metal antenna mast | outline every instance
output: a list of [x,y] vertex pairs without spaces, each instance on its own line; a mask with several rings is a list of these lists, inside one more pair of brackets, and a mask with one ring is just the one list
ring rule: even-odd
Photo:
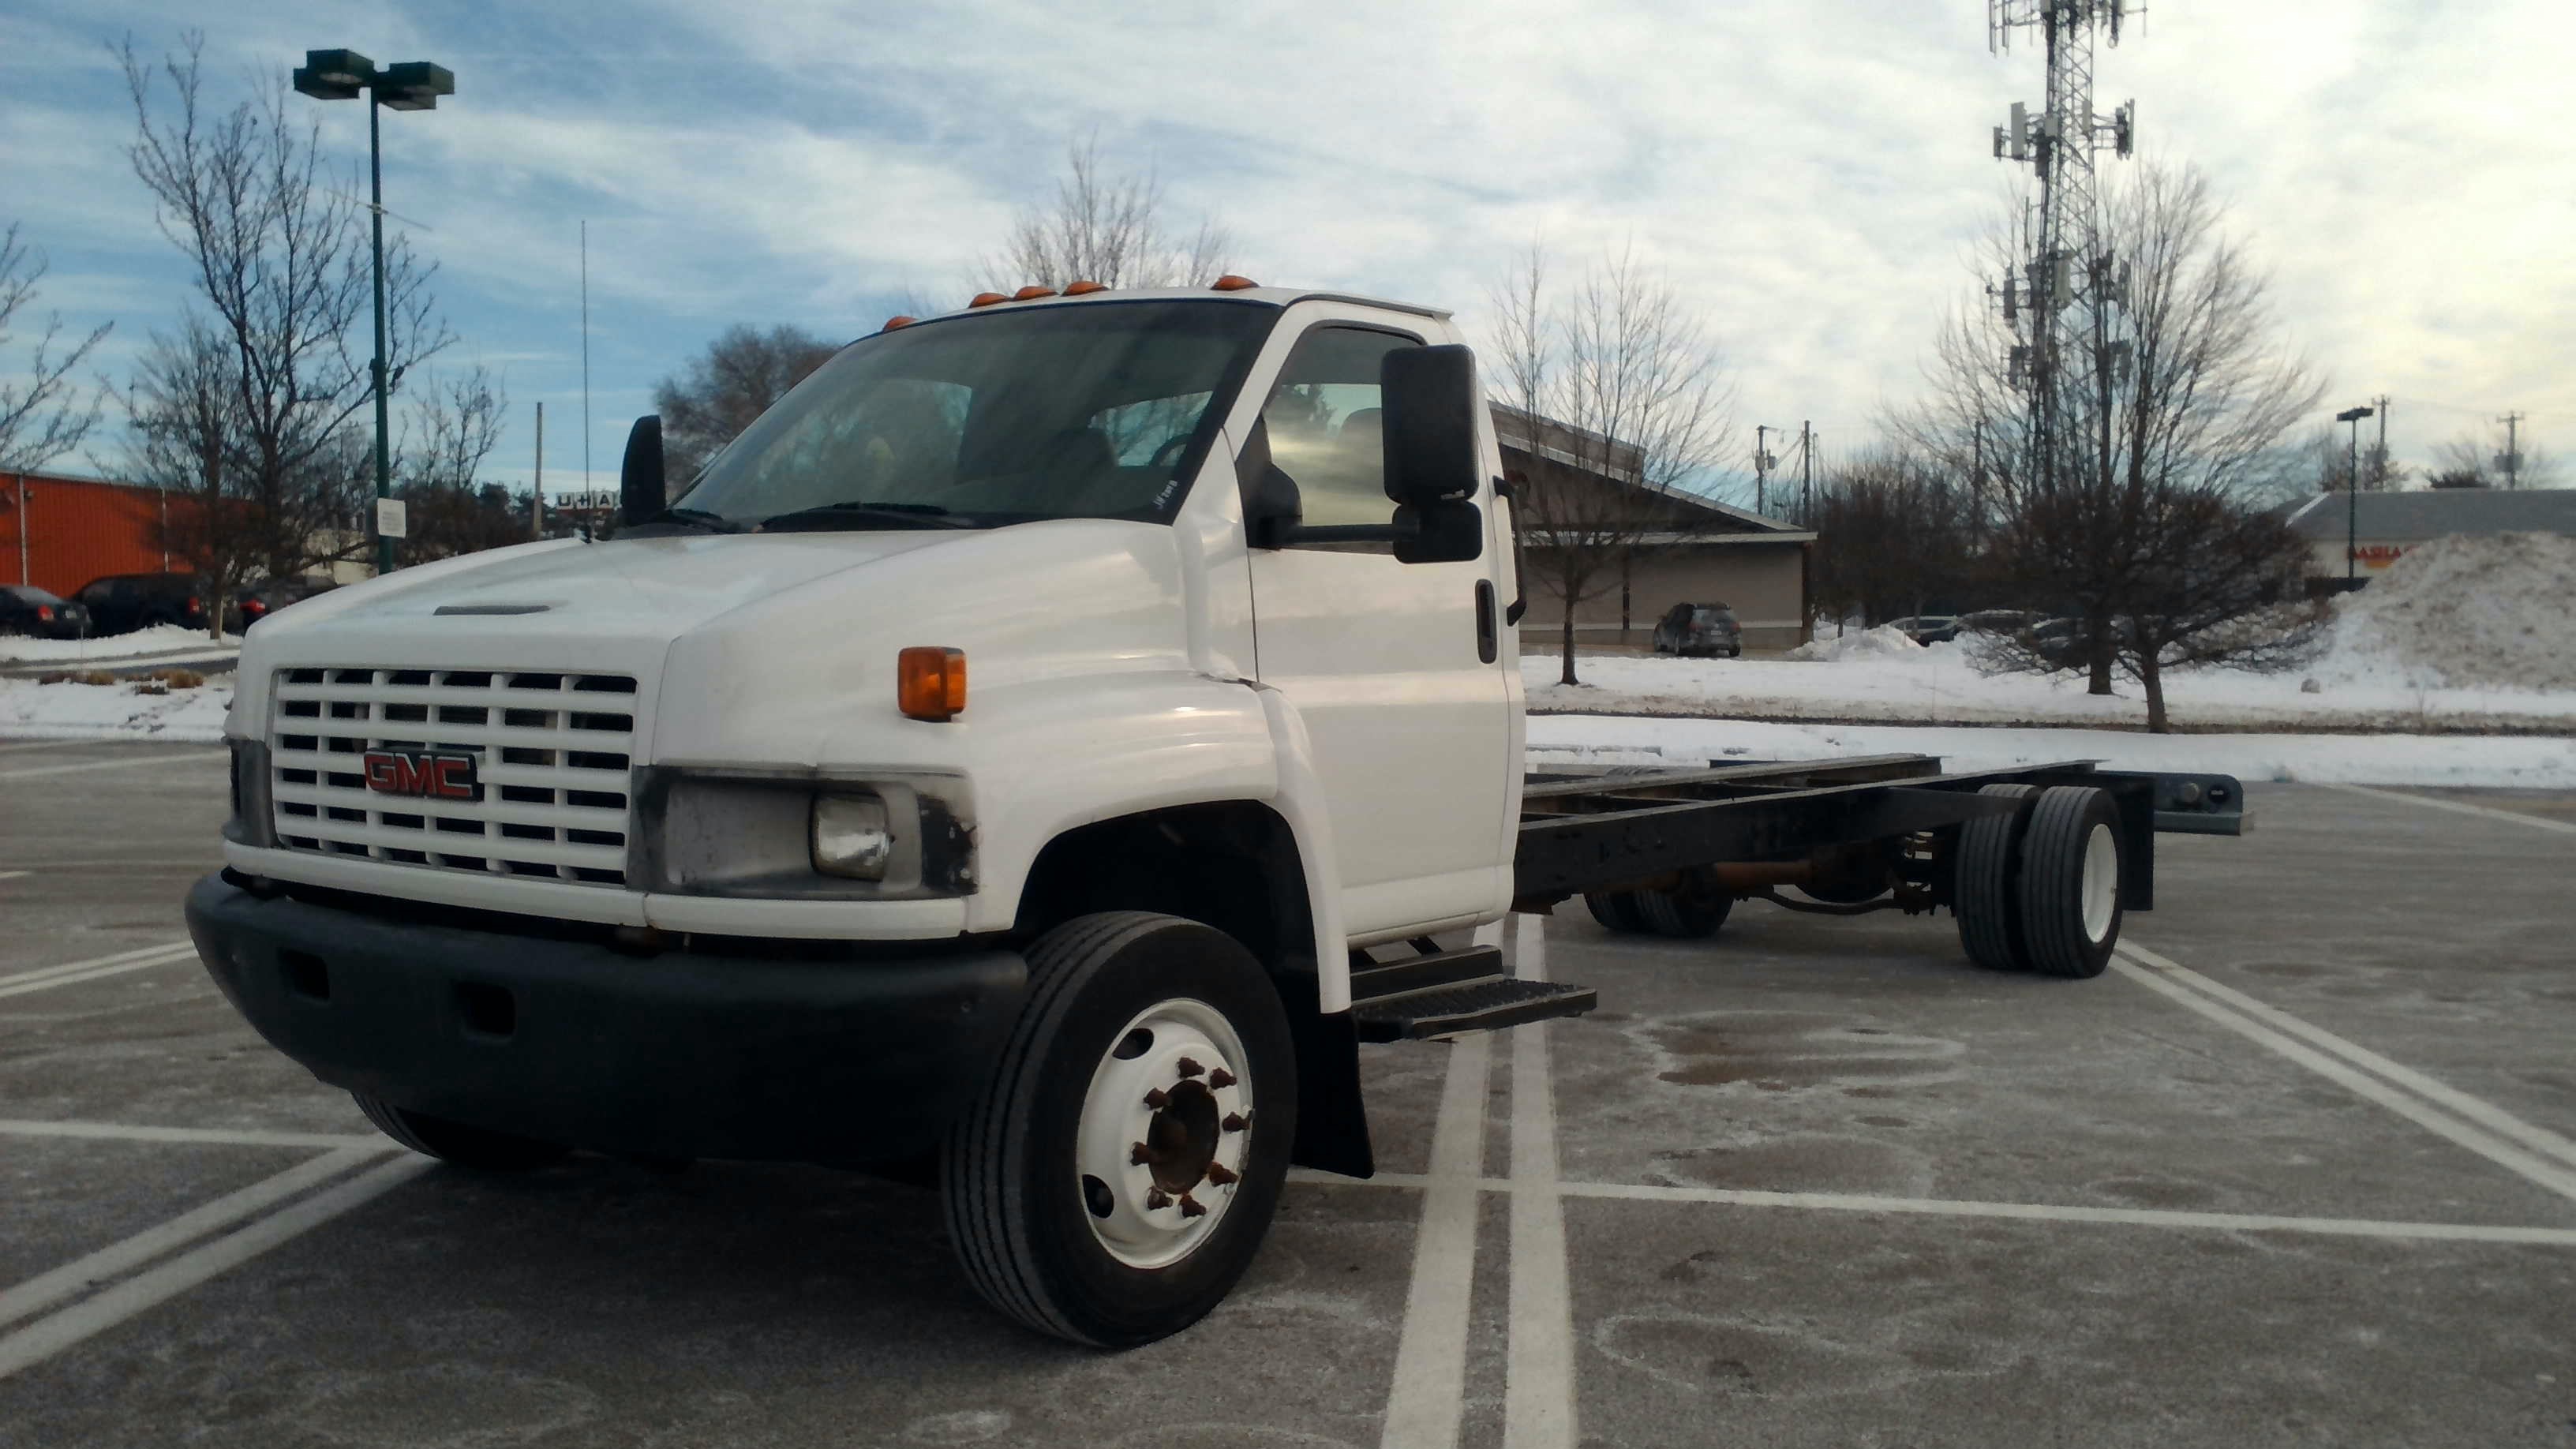
[[2107,30],[2110,44],[2117,46],[2130,0],[1988,0],[1990,52],[2008,52],[2016,32],[2036,32],[2044,47],[2047,65],[2045,102],[2036,116],[2022,103],[2012,104],[2008,124],[1993,129],[1994,156],[2031,164],[2039,184],[2017,277],[2008,271],[1999,294],[2004,318],[2019,338],[2008,358],[2010,382],[2029,398],[2026,466],[2042,488],[2052,487],[2069,438],[2068,400],[2105,371],[2124,380],[2132,347],[2114,334],[2112,320],[2127,304],[2128,269],[2103,246],[2095,187],[2095,151],[2107,147],[2123,158],[2134,153],[2134,100],[2105,117],[2092,110],[2097,31]]

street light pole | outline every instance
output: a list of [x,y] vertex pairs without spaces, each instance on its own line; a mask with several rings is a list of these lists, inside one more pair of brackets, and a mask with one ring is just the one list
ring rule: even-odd
[[2358,495],[2357,444],[2358,422],[2373,415],[2374,409],[2368,406],[2360,406],[2338,413],[2335,420],[2349,423],[2347,492],[2348,506],[2347,592],[2357,587],[2357,501]]
[[391,572],[394,564],[393,538],[382,531],[382,501],[390,497],[389,376],[380,133],[380,110],[433,110],[438,97],[455,93],[453,75],[440,65],[418,61],[378,67],[364,55],[344,49],[307,51],[306,64],[293,72],[293,87],[300,93],[319,100],[356,99],[363,91],[368,103],[371,234],[374,306],[374,348],[371,372],[375,420],[375,494],[379,502],[376,566],[379,577]]

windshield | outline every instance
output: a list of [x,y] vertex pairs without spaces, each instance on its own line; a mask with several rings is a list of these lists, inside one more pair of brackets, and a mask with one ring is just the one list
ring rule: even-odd
[[1080,517],[1168,521],[1178,507],[1183,481],[1204,456],[1229,398],[1279,312],[1270,305],[1173,300],[1083,304],[964,316],[881,333],[848,347],[771,408],[714,458],[673,510],[685,517],[743,527],[989,527],[1038,519]]

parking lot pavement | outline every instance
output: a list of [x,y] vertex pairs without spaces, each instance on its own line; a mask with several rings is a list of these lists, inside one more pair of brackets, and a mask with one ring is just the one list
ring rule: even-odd
[[2567,797],[2264,787],[2250,839],[2166,838],[2156,911],[2130,919],[2123,959],[2091,983],[1994,976],[1966,964],[1947,920],[1803,917],[1748,903],[1712,943],[1609,938],[1577,906],[1507,933],[1517,966],[1601,989],[1595,1016],[1458,1044],[1369,1049],[1380,1180],[1298,1179],[1249,1278],[1207,1323],[1163,1345],[1107,1356],[1035,1339],[986,1311],[956,1275],[923,1189],[819,1170],[707,1163],[675,1176],[596,1157],[516,1180],[472,1177],[391,1150],[347,1104],[256,1042],[188,960],[170,958],[179,892],[213,857],[224,769],[201,748],[82,746],[1,754],[0,1153],[0,1446],[554,1444],[1510,1445],[2576,1444],[2576,1007]]

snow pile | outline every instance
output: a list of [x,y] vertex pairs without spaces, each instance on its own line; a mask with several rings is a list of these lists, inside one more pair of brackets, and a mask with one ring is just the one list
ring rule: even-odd
[[1895,625],[1889,624],[1857,632],[1817,638],[1811,642],[1788,651],[1786,657],[1794,661],[1841,662],[1919,657],[1925,649]]
[[237,652],[241,642],[239,635],[226,635],[219,641],[210,639],[203,630],[177,625],[160,625],[128,633],[83,639],[63,640],[22,637],[0,638],[0,663],[108,659],[187,652],[215,654]]
[[149,680],[119,680],[104,685],[65,681],[47,684],[31,679],[0,679],[0,738],[146,738],[218,742],[233,693],[231,677],[225,676],[191,687],[176,687]]
[[2443,537],[2411,549],[2359,593],[2341,597],[2335,654],[2356,664],[2377,653],[2396,665],[2432,673],[2451,686],[2576,691],[2576,631],[2570,628],[2570,604],[2576,604],[2576,537],[2543,533]]

